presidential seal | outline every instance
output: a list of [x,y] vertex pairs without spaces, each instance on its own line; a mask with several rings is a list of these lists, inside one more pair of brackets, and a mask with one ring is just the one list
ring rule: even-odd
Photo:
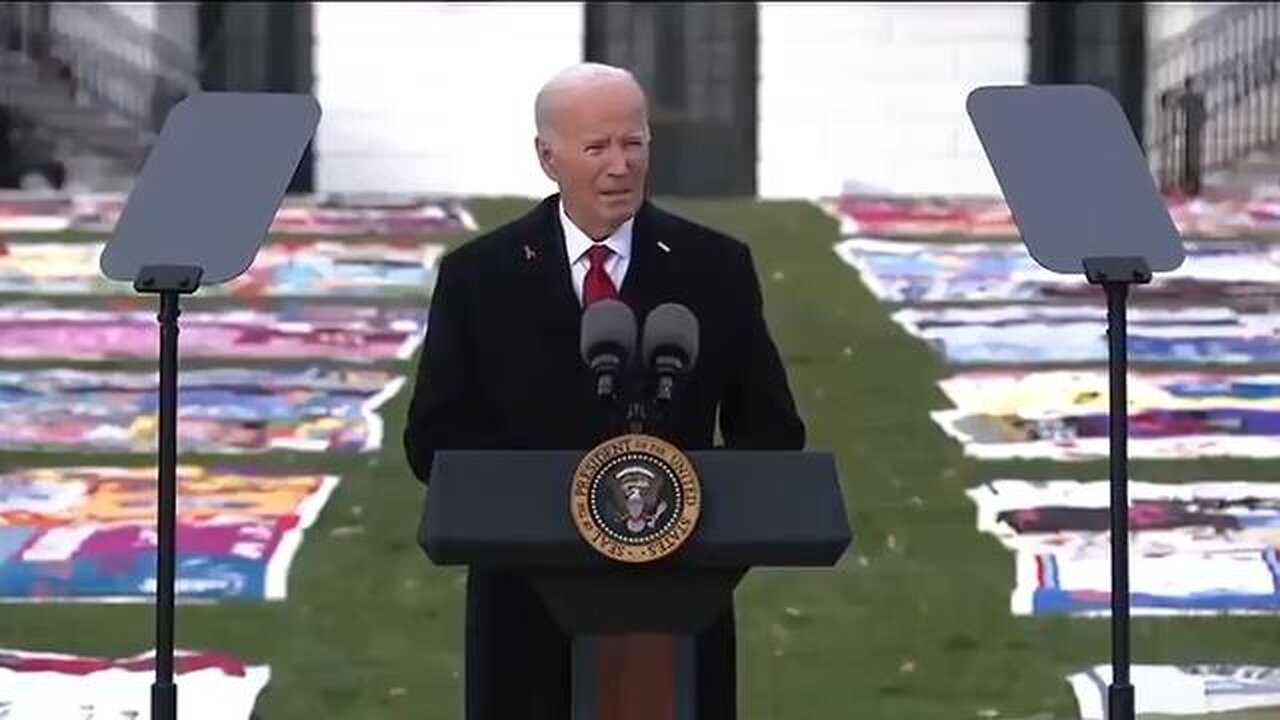
[[680,547],[695,530],[701,507],[701,490],[694,467],[686,456],[666,441],[645,434],[628,434],[608,440],[588,452],[579,465],[573,478],[570,504],[572,517],[580,535],[601,554],[622,562],[645,563],[667,556]]

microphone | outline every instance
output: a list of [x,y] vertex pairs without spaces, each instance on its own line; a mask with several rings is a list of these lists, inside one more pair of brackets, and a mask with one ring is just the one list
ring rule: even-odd
[[583,314],[581,322],[580,351],[583,360],[596,376],[596,395],[604,400],[614,396],[614,379],[618,372],[627,365],[634,353],[636,343],[637,325],[634,313],[625,303],[612,299],[604,299],[588,305]]
[[664,303],[651,310],[645,321],[642,354],[646,369],[657,374],[657,399],[662,402],[671,400],[675,376],[691,371],[697,361],[699,337],[699,324],[693,313],[683,305],[675,303]]

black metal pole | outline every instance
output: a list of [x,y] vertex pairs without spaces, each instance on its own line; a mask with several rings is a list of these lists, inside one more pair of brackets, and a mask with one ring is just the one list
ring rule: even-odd
[[176,534],[176,457],[179,294],[175,291],[166,290],[160,293],[160,304],[159,415],[158,522],[159,532],[156,609],[156,675],[152,690],[152,719],[157,720],[177,720],[177,689],[174,683],[174,625]]
[[1112,683],[1109,690],[1107,719],[1112,720],[1134,720],[1134,690],[1130,682],[1130,621],[1128,535],[1129,519],[1127,493],[1128,473],[1127,443],[1128,429],[1127,385],[1127,341],[1126,302],[1129,284],[1115,281],[1104,283],[1108,306],[1108,331],[1110,366],[1110,446],[1112,587],[1111,592],[1112,648]]

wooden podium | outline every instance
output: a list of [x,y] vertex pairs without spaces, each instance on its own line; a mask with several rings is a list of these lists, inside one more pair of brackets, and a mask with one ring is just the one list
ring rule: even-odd
[[818,452],[713,450],[687,453],[702,482],[701,516],[692,535],[675,553],[650,563],[630,564],[604,557],[587,543],[574,526],[569,507],[572,478],[584,453],[568,451],[440,451],[436,455],[419,532],[419,543],[434,563],[496,569],[525,575],[542,596],[553,616],[574,639],[574,720],[695,720],[696,677],[691,652],[692,638],[726,608],[740,579],[753,567],[834,566],[851,542],[851,531],[832,455]]

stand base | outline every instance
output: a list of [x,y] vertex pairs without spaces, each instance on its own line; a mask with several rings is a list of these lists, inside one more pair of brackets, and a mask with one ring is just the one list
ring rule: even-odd
[[166,684],[156,683],[152,685],[151,704],[151,720],[177,720],[177,685],[170,683]]
[[1132,685],[1113,685],[1109,686],[1108,707],[1106,716],[1107,720],[1133,720],[1135,716],[1134,695],[1134,689]]

